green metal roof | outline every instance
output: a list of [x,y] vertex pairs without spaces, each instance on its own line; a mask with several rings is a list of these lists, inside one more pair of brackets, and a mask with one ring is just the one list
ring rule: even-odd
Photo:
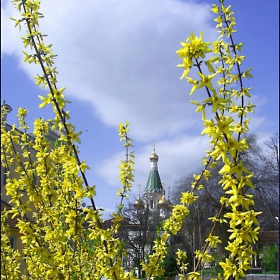
[[146,191],[150,191],[163,190],[163,189],[160,178],[158,170],[154,169],[156,170],[150,170],[150,172],[149,176],[145,190]]

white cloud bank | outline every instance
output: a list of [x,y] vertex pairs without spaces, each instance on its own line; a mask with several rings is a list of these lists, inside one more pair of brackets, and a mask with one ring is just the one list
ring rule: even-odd
[[[156,143],[156,152],[159,157],[158,165],[160,177],[165,189],[167,192],[169,185],[172,189],[173,183],[183,176],[187,175],[191,172],[195,172],[201,165],[205,150],[209,150],[208,137],[195,137],[183,136],[176,139],[160,141]],[[150,162],[149,157],[152,153],[151,145],[145,145],[135,153],[135,180],[133,186],[134,195],[138,193],[138,184],[141,184],[141,191],[143,191],[146,186],[150,170]],[[120,159],[123,159],[123,153],[119,153],[110,158],[107,159],[100,163],[95,169],[96,172],[103,177],[106,178],[106,182],[110,185],[115,186],[118,181],[119,171],[116,167],[120,164]]]
[[[213,27],[212,18],[209,4],[198,4],[169,0],[151,0],[135,1],[127,0],[83,1],[42,1],[41,10],[45,17],[41,21],[40,28],[43,34],[48,34],[47,43],[53,43],[54,52],[59,55],[56,64],[59,74],[59,82],[61,86],[66,86],[68,96],[87,101],[92,107],[92,112],[98,116],[104,124],[116,127],[118,123],[128,119],[132,123],[131,134],[135,140],[146,141],[167,137],[193,126],[197,121],[193,116],[194,107],[189,104],[189,87],[186,82],[179,79],[183,70],[176,67],[179,61],[175,52],[180,46],[180,40],[185,40],[192,31],[198,34],[202,29],[208,42],[218,35]],[[21,57],[21,41],[16,39],[19,35],[13,25],[7,18],[13,11],[10,4],[6,4],[2,12],[3,33],[5,37],[1,46],[3,54],[14,54]],[[37,73],[31,65],[22,63],[22,56],[19,60],[20,67],[26,71],[30,77]]]

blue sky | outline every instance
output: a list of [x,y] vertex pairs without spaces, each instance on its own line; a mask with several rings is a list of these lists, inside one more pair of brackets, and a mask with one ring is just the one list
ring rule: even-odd
[[[134,140],[135,162],[135,183],[132,188],[131,199],[136,197],[139,183],[144,190],[148,177],[150,168],[149,157],[153,149],[153,140],[156,139],[156,151],[159,156],[159,172],[166,189],[183,176],[195,171],[200,165],[204,152],[208,147],[207,138],[199,136],[202,128],[200,115],[194,114],[195,106],[190,103],[189,86],[186,80],[179,80],[183,71],[175,66],[179,63],[176,51],[192,31],[198,35],[202,30],[206,41],[214,41],[218,36],[213,20],[214,16],[210,10],[212,1],[141,0],[85,0],[81,8],[79,1],[68,0],[52,1],[41,0],[41,11],[45,16],[40,25],[41,32],[48,35],[45,43],[53,43],[53,52],[58,55],[56,60],[59,87],[66,86],[65,97],[72,102],[67,108],[70,112],[72,122],[78,131],[82,131],[80,150],[81,159],[86,160],[91,169],[87,173],[89,183],[97,186],[96,205],[109,211],[114,210],[120,199],[115,195],[120,186],[118,175],[119,158],[125,158],[125,151],[119,140],[117,129],[120,122],[130,121],[130,135]],[[244,0],[225,1],[226,5],[231,4],[236,14],[236,42],[244,42],[243,53],[247,58],[241,68],[245,70],[252,66],[253,79],[247,81],[247,86],[253,86],[252,103],[258,105],[251,121],[251,132],[258,134],[261,143],[279,131],[279,2],[275,0],[266,1]],[[18,107],[26,107],[29,112],[29,123],[32,131],[34,118],[41,117],[47,119],[53,116],[50,109],[38,109],[39,100],[37,96],[46,93],[40,87],[36,87],[32,77],[42,72],[33,65],[23,63],[21,34],[8,17],[17,17],[17,12],[7,0],[1,0],[1,101],[5,100],[13,109],[8,118],[8,123],[17,123],[16,112]],[[196,93],[199,98],[205,98],[202,90]]]

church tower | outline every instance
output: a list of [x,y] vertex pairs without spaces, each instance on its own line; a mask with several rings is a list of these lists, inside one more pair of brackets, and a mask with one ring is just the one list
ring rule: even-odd
[[159,203],[159,201],[162,197],[164,193],[164,189],[163,189],[158,170],[158,165],[157,165],[159,158],[154,149],[152,154],[150,157],[151,167],[149,177],[146,186],[144,190],[144,195],[146,203],[147,203],[150,210],[155,210],[159,209],[158,201]]
[[144,198],[144,202],[140,197],[140,183],[139,186],[139,193],[137,198],[134,203],[135,209],[140,210],[147,208],[151,211],[159,211],[161,217],[166,218],[170,216],[170,213],[174,205],[170,202],[170,198],[168,195],[168,200],[166,200],[165,195],[165,191],[162,185],[160,177],[158,170],[158,165],[157,165],[159,158],[154,149],[152,154],[150,157],[151,167],[147,183],[145,188],[143,192]]

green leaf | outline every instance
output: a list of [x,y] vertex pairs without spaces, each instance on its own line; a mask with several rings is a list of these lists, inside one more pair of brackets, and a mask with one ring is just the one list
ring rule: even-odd
[[124,205],[122,204],[121,203],[118,207],[118,214],[120,214],[122,210]]

